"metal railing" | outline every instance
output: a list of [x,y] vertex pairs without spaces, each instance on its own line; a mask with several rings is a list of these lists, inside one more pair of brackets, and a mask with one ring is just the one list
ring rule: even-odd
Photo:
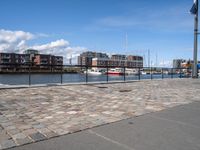
[[[48,84],[57,83],[61,84],[68,83],[91,83],[95,82],[102,83],[121,82],[125,82],[129,81],[149,79],[151,80],[155,79],[176,78],[191,78],[191,69],[187,68],[172,68],[150,67],[151,68],[145,67],[132,67],[110,66],[94,66],[72,65],[41,65],[39,66],[31,64],[0,64],[0,84],[26,84],[30,85],[35,84]],[[110,74],[109,71],[117,68],[122,71],[118,75]],[[98,70],[102,70],[102,74],[98,75],[94,75],[91,69],[95,69]]]

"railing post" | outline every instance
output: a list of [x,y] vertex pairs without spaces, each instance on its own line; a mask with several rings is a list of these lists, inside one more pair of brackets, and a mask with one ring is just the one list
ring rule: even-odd
[[30,69],[31,65],[29,63],[29,86],[31,86],[31,67]]
[[150,70],[151,76],[151,81],[153,79],[152,68],[151,66]]
[[180,78],[182,78],[181,68],[179,71]]
[[164,78],[163,71],[163,67],[162,70],[162,80]]
[[124,83],[126,80],[126,76],[125,72],[126,74],[125,70],[126,68],[125,67],[123,68],[124,70],[123,74],[124,72]]
[[173,68],[171,68],[171,78],[173,78]]
[[86,66],[86,85],[88,82],[88,66]]
[[63,82],[63,66],[61,66],[61,85]]
[[139,67],[138,74],[138,80],[140,80],[140,76],[141,72],[140,74],[140,69]]
[[106,69],[106,72],[107,84],[109,79],[108,76],[108,65]]

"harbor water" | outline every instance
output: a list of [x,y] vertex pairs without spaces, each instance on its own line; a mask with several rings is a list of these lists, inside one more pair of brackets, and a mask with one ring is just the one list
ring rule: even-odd
[[178,74],[172,74],[174,75],[166,74],[157,74],[149,75],[151,74],[141,75],[127,75],[124,77],[125,76],[107,75],[90,75],[86,76],[86,74],[70,74],[64,73],[66,74],[30,74],[32,75],[26,74],[0,74],[0,84],[7,85],[28,85],[29,83],[33,85],[34,84],[46,84],[61,83],[61,82],[66,84],[67,83],[77,83],[96,82],[107,82],[122,81],[127,80],[125,81],[148,79],[152,79],[171,78],[178,78],[181,76]]

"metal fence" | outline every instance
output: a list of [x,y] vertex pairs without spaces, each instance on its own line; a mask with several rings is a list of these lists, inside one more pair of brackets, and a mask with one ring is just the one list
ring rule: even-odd
[[[38,84],[52,84],[83,83],[91,83],[95,82],[102,83],[121,82],[125,82],[137,80],[143,80],[147,79],[154,80],[152,79],[179,78],[191,78],[191,69],[187,68],[172,68],[150,67],[151,68],[145,67],[132,67],[108,66],[91,66],[69,65],[47,65],[33,66],[32,64],[20,65],[15,64],[11,65],[0,64],[0,84],[25,84],[29,85]],[[109,71],[118,69],[121,70],[119,74],[110,74]]]

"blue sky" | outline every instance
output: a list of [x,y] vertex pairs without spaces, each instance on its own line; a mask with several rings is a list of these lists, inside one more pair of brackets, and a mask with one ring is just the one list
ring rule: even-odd
[[[42,51],[48,53],[53,53],[58,55],[62,55],[67,58],[71,56],[75,58],[80,52],[87,50],[106,52],[110,54],[118,53],[127,54],[135,54],[145,56],[147,59],[147,50],[151,50],[151,55],[152,63],[155,64],[156,52],[158,57],[158,65],[162,66],[163,61],[165,65],[169,65],[173,58],[179,58],[192,59],[193,53],[193,26],[194,20],[193,16],[189,12],[194,0],[139,0],[55,0],[0,0],[0,51],[11,51],[19,49],[32,48],[37,48]],[[128,38],[127,50],[125,47],[126,33]]]

